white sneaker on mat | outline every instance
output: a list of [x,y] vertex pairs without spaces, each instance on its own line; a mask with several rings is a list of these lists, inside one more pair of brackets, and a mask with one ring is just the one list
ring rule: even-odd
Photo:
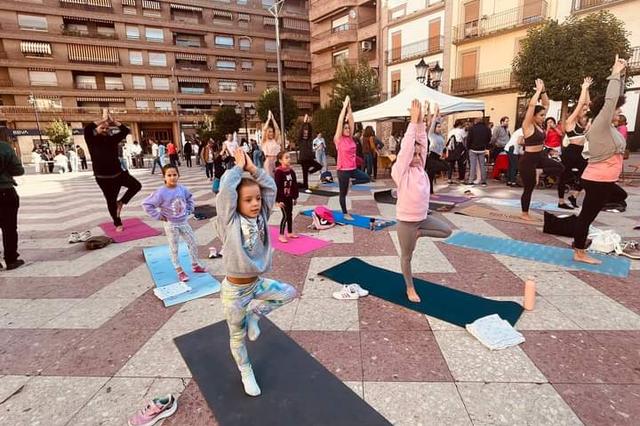
[[261,394],[261,390],[257,383],[251,366],[246,367],[240,367],[241,377],[245,393],[250,396],[258,396]]
[[333,295],[334,298],[340,300],[356,300],[360,297],[357,289],[351,285],[344,285],[341,290],[334,292]]
[[85,242],[91,238],[91,236],[92,236],[90,231],[85,231],[80,234],[80,240],[81,242]]
[[365,297],[369,295],[369,291],[362,288],[357,284],[353,283],[348,285],[350,291],[354,291],[357,292],[358,296],[361,297]]

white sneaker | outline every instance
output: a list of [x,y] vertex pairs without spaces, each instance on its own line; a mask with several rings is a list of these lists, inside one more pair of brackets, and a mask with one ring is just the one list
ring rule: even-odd
[[310,193],[308,194],[312,193],[312,190],[310,189],[305,189],[304,192],[306,193]]
[[261,394],[261,390],[257,383],[251,366],[246,367],[241,367],[241,378],[245,392],[248,396],[258,396]]
[[81,233],[79,237],[81,242],[85,242],[91,238],[91,232],[89,231],[85,231]]
[[76,232],[72,232],[69,237],[68,242],[71,243],[77,243],[81,241],[80,237],[80,233]]
[[352,284],[348,285],[350,291],[354,291],[357,292],[358,296],[361,297],[365,297],[369,295],[369,291],[362,288],[357,284],[353,283],[355,284]]
[[334,292],[333,295],[334,298],[340,300],[356,300],[360,297],[358,292],[356,288],[351,285],[344,285],[341,290]]

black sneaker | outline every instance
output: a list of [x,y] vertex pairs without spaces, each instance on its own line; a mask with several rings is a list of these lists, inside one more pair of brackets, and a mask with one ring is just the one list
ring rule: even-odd
[[18,259],[13,262],[7,262],[6,265],[6,270],[12,270],[17,268],[25,264],[25,261],[21,259]]
[[569,204],[563,203],[559,203],[558,206],[558,208],[570,210],[573,210],[574,208],[574,207],[567,205]]
[[575,196],[570,196],[569,195],[568,200],[574,208],[578,208],[577,200]]

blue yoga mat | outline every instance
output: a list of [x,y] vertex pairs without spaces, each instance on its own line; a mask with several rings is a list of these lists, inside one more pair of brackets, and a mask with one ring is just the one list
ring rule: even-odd
[[[179,260],[183,269],[189,276],[189,280],[187,283],[193,290],[164,300],[163,303],[167,307],[216,293],[220,290],[220,283],[209,273],[192,273],[191,261],[186,244],[182,243],[179,247]],[[146,262],[156,286],[160,287],[178,282],[178,278],[170,257],[170,250],[167,244],[160,246],[148,247],[143,249]]]
[[[370,221],[371,217],[363,216],[355,214],[351,214],[354,220],[350,221],[345,219],[343,213],[334,209],[332,212],[336,222],[342,224],[347,225],[351,225],[367,229],[370,229]],[[380,230],[389,226],[395,225],[397,223],[393,220],[378,218],[374,218],[376,226],[375,230]],[[311,217],[312,210],[306,210],[301,212],[301,214],[307,216]]]
[[[518,199],[502,199],[487,197],[482,198],[477,198],[476,201],[483,204],[492,205],[512,207],[517,208],[521,208],[521,201]],[[566,213],[568,210],[559,208],[556,203],[547,203],[540,201],[531,201],[530,205],[530,209],[541,210],[555,211],[562,212]]]
[[[372,189],[370,185],[364,184],[355,184],[350,187],[350,189],[358,191],[369,191]],[[331,182],[327,183],[322,183],[322,186],[327,187],[332,187],[339,188],[339,184],[336,182]]]
[[593,265],[573,261],[574,251],[570,249],[495,237],[465,232],[457,232],[443,242],[453,245],[477,250],[489,253],[509,256],[576,269],[618,277],[628,277],[630,266],[630,259],[599,254],[592,254],[593,257],[602,261],[601,265]]

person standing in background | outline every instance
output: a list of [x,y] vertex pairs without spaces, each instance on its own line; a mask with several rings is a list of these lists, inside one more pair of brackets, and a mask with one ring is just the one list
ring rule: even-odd
[[3,250],[5,263],[4,267],[8,270],[15,269],[25,264],[24,260],[19,259],[19,253],[17,252],[18,244],[17,219],[19,207],[19,197],[14,187],[18,185],[13,177],[23,175],[25,171],[14,150],[10,144],[13,138],[13,133],[9,128],[2,126],[0,128],[0,207],[0,229],[2,230]]
[[178,154],[177,149],[175,144],[174,144],[172,140],[167,146],[167,153],[169,157],[170,163],[172,166],[177,167],[178,165]]
[[192,146],[191,141],[187,140],[183,148],[183,154],[185,161],[187,167],[192,167],[192,158],[191,160],[192,152]]
[[504,149],[504,148],[509,141],[511,136],[508,129],[509,123],[509,118],[505,116],[500,119],[500,126],[494,128],[493,131],[491,141],[491,149],[490,160],[495,161],[497,157]]
[[477,169],[480,168],[480,182],[483,186],[487,186],[487,176],[486,157],[488,154],[489,145],[491,140],[491,132],[488,127],[481,118],[476,118],[474,124],[469,131],[468,136],[468,149],[470,161],[470,175],[467,185],[471,185],[475,184],[477,173]]
[[318,132],[317,136],[313,141],[313,149],[315,153],[316,161],[321,164],[323,168],[322,171],[327,171],[326,144],[321,132]]
[[80,145],[76,145],[77,154],[80,160],[80,163],[82,170],[87,170],[87,168],[88,168],[86,155],[84,150]]

